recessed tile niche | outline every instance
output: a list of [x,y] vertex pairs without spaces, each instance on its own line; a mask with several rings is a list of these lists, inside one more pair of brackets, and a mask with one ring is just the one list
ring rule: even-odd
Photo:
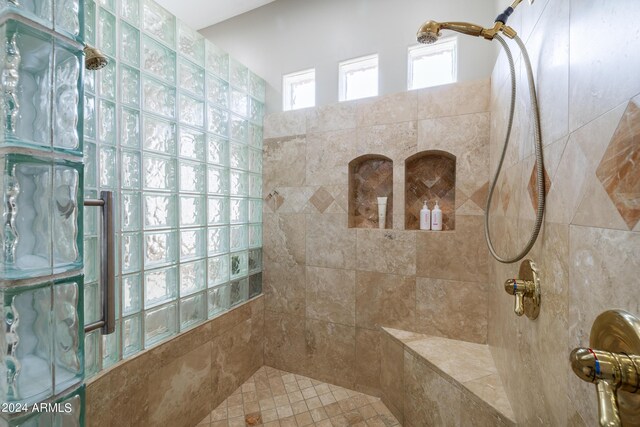
[[405,230],[419,230],[419,214],[426,199],[429,209],[433,209],[437,200],[443,214],[443,230],[453,230],[455,226],[455,191],[456,157],[445,151],[422,151],[405,160]]
[[392,228],[393,220],[393,163],[391,159],[380,155],[368,154],[352,160],[349,164],[349,228],[379,228],[377,197],[387,197],[387,207],[385,228]]

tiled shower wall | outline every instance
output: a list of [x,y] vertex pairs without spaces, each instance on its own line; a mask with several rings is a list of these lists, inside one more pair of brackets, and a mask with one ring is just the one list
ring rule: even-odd
[[[640,112],[640,80],[636,72],[640,67],[640,35],[637,30],[640,3],[632,0],[612,2],[589,2],[557,0],[538,0],[531,6],[523,3],[512,16],[510,23],[525,41],[533,64],[540,103],[546,172],[550,182],[544,228],[536,246],[528,256],[538,263],[542,273],[542,303],[539,319],[515,318],[512,297],[507,296],[500,284],[517,273],[518,265],[492,264],[489,310],[488,340],[517,419],[522,425],[583,426],[598,425],[595,387],[582,381],[571,371],[568,356],[573,347],[588,345],[591,326],[596,316],[606,310],[620,308],[640,316],[640,297],[637,278],[640,274],[640,224],[637,206],[640,202]],[[500,253],[513,253],[523,246],[531,230],[534,216],[530,179],[534,164],[531,121],[524,70],[519,60],[519,100],[511,148],[507,155],[505,175],[499,182],[493,233]],[[510,87],[506,57],[501,54],[494,70],[492,81],[491,163],[494,168],[502,146],[509,103]],[[607,37],[594,35],[594,28]]]
[[[118,300],[116,333],[102,338],[97,331],[86,336],[86,364],[88,376],[95,373],[215,316],[261,293],[262,149],[264,81],[150,0],[101,0],[85,2],[87,42],[98,46],[109,58],[109,65],[100,72],[86,72],[84,129],[85,195],[89,198],[96,197],[101,190],[114,190],[118,201],[117,236],[121,262],[117,267]],[[86,323],[95,321],[99,314],[97,211],[85,208]]]
[[[488,178],[489,108],[489,82],[485,80],[403,93],[360,101],[270,115],[265,118],[264,186],[264,263],[266,323],[265,364],[322,380],[372,393],[380,393],[380,325],[482,343],[486,342],[488,255],[483,239],[482,216]],[[423,150],[441,150],[456,156],[456,225],[454,231],[430,232],[404,229],[404,160]],[[393,160],[393,228],[386,230],[348,228],[348,166],[350,161],[365,154],[381,155]]]

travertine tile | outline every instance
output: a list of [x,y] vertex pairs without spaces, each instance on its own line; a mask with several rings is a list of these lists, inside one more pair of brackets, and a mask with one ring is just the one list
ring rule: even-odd
[[263,251],[265,265],[269,262],[275,262],[290,265],[301,264],[305,263],[305,214],[263,214]]
[[352,129],[356,127],[356,106],[357,102],[342,102],[340,103],[316,107],[307,111],[307,133],[323,132],[348,129]]
[[356,157],[356,130],[341,130],[328,132],[311,134],[307,135],[306,168],[306,179],[307,183],[315,185],[346,185],[348,182],[348,163]]
[[422,89],[418,91],[418,118],[422,120],[438,117],[451,116],[482,112],[486,112],[490,110],[490,94],[491,82],[487,79],[451,84]]
[[[355,387],[355,327],[347,326],[315,320],[307,319],[305,323],[305,337],[308,371],[310,376],[336,384],[351,388]],[[326,399],[320,394],[320,399],[324,404]]]
[[304,318],[290,315],[277,313],[265,310],[265,324],[270,325],[265,330],[264,359],[266,364],[296,372],[306,372],[306,356],[304,322]]
[[265,295],[265,305],[267,310],[299,316],[304,316],[305,310],[305,298],[306,276],[304,265],[296,264],[286,264],[270,261],[265,263],[263,270],[263,291]]
[[303,109],[270,114],[264,117],[263,126],[263,131],[264,139],[277,138],[295,135],[298,135],[306,133],[306,117],[307,111]]
[[374,330],[378,330],[382,326],[413,330],[415,326],[415,315],[416,297],[415,278],[411,276],[402,276],[370,272],[358,271],[356,283],[356,323],[358,327]]
[[380,387],[380,374],[381,332],[360,328],[356,328],[356,387],[358,390],[370,393],[379,393]]
[[306,157],[307,143],[304,136],[297,136],[288,138],[270,139],[265,140],[263,158],[263,190],[265,194],[281,186],[289,187],[294,186],[301,186],[305,184]]
[[382,333],[381,342],[381,369],[380,382],[382,394],[382,400],[400,422],[403,422],[404,406],[404,350],[403,345],[392,339],[388,333]]
[[401,162],[416,152],[418,137],[417,121],[408,121],[398,123],[378,125],[366,127],[361,127],[357,129],[357,145],[356,154],[360,156],[368,154],[373,154],[382,155],[391,159],[395,162]]
[[355,325],[355,287],[356,275],[354,270],[348,270],[311,267],[307,267],[306,272],[306,317],[314,319],[351,326]]
[[381,96],[376,98],[363,100],[357,103],[357,126],[362,127],[381,124],[394,123],[406,121],[415,120],[417,116],[417,94],[413,91],[407,91],[394,94]]
[[355,262],[355,230],[351,230],[347,229],[347,214],[310,214],[306,216],[306,241],[307,265],[312,266],[339,268],[354,268]]
[[356,263],[358,270],[382,272],[387,273],[410,275],[415,274],[416,257],[415,244],[416,234],[401,231],[387,230],[377,230],[357,229],[357,259]]

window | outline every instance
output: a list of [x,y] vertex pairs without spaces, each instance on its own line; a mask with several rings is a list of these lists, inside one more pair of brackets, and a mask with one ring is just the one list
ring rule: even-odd
[[315,68],[286,75],[283,76],[283,111],[293,110],[315,106]]
[[451,38],[442,40],[430,45],[416,45],[408,49],[408,87],[410,90],[452,83],[457,81],[457,60],[456,56],[457,44],[457,38]]
[[339,101],[345,101],[359,99],[378,95],[378,55],[372,55],[364,57],[358,58],[339,63]]

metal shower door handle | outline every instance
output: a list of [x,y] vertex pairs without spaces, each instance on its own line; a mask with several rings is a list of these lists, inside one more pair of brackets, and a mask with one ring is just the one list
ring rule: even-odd
[[115,332],[115,226],[114,222],[115,214],[115,208],[112,191],[100,191],[100,199],[85,199],[84,206],[101,207],[101,230],[102,236],[100,254],[100,276],[102,300],[101,309],[101,319],[84,327],[85,334],[86,333],[100,328],[103,335],[107,335]]

